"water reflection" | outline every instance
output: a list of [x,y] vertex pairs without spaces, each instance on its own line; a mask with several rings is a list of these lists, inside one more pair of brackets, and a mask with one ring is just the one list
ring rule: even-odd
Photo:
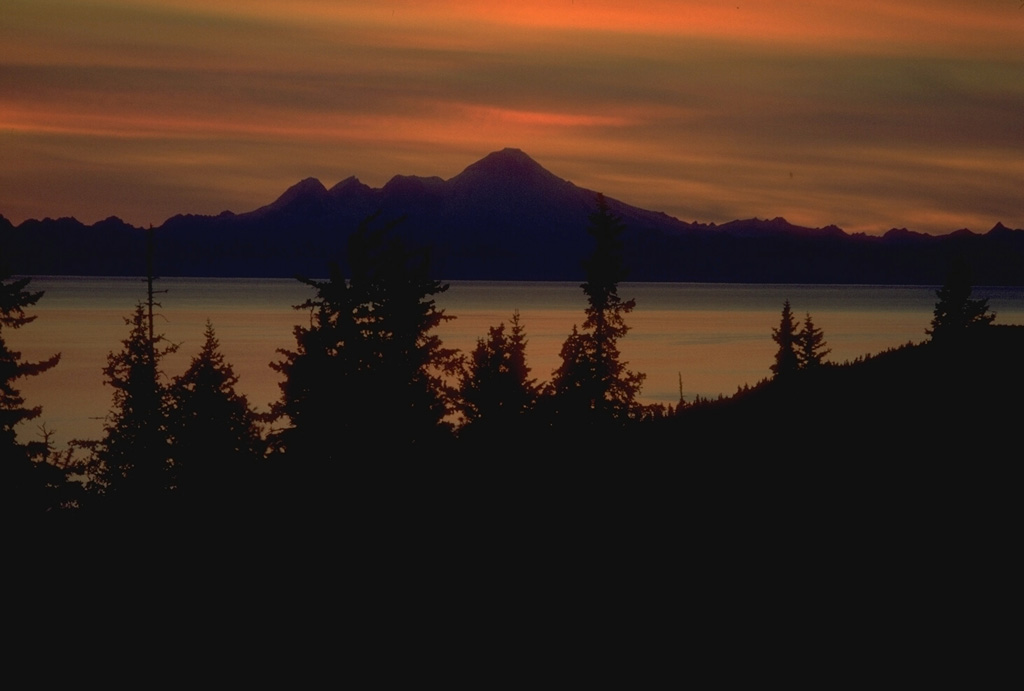
[[[681,374],[686,398],[726,396],[769,375],[775,346],[770,337],[784,300],[789,299],[798,318],[810,311],[832,350],[830,359],[839,362],[925,338],[935,300],[934,286],[815,286],[708,284],[626,284],[620,285],[620,296],[637,299],[637,307],[628,319],[633,331],[619,344],[630,368],[647,374],[642,402],[676,403]],[[31,361],[62,351],[62,362],[49,373],[20,382],[28,402],[45,408],[42,417],[60,445],[73,437],[99,438],[112,391],[103,385],[102,369],[109,351],[118,350],[128,331],[123,321],[146,292],[141,279],[44,277],[32,280],[31,289],[46,291],[35,310],[37,321],[9,335],[10,345]],[[240,377],[239,388],[259,410],[266,410],[278,394],[278,376],[268,365],[279,358],[277,349],[294,347],[293,327],[308,322],[308,315],[291,309],[311,295],[308,287],[288,279],[161,279],[159,330],[182,348],[163,362],[166,377],[181,374],[202,344],[206,320],[212,320],[225,356]],[[527,352],[534,377],[545,382],[558,364],[558,352],[572,325],[582,323],[585,298],[577,283],[522,283],[458,281],[437,302],[457,319],[444,323],[440,333],[446,345],[469,352],[490,327],[509,320],[514,310],[519,310],[529,341]],[[1024,288],[976,289],[975,297],[988,297],[999,323],[1024,323]],[[37,431],[32,427],[20,433],[28,437]]]

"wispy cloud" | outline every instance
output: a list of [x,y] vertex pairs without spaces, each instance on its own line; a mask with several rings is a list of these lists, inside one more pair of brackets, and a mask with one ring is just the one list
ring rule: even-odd
[[489,151],[511,145],[522,148],[558,174],[616,197],[690,220],[723,222],[738,217],[783,215],[797,222],[879,232],[896,225],[942,233],[966,225],[982,231],[998,220],[1024,226],[1024,80],[1024,12],[1014,0],[910,0],[906,2],[651,0],[629,4],[607,0],[438,1],[260,0],[245,3],[187,0],[7,0],[0,28],[0,212],[15,221],[45,215],[74,215],[88,221],[116,213],[135,223],[156,223],[176,212],[216,213],[227,206],[240,211],[263,204],[300,177],[316,174],[329,183],[354,173],[374,185],[397,173],[450,176]]

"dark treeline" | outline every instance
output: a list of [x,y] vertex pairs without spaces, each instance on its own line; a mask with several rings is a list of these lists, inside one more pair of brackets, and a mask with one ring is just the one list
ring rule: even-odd
[[956,266],[939,292],[928,341],[842,364],[826,362],[827,342],[809,313],[799,322],[787,300],[771,337],[779,345],[769,379],[717,400],[680,400],[676,406],[643,405],[637,401],[645,375],[630,370],[618,351],[634,302],[619,295],[618,286],[627,276],[622,245],[623,224],[599,194],[589,225],[594,248],[584,265],[587,307],[561,348],[561,363],[545,383],[533,376],[527,358],[528,328],[515,313],[482,336],[466,355],[445,347],[434,331],[448,316],[433,300],[448,287],[432,278],[428,252],[411,249],[373,216],[349,240],[349,276],[332,264],[327,280],[302,279],[313,295],[297,308],[309,313],[309,323],[295,328],[295,344],[269,365],[283,376],[280,398],[268,414],[259,414],[235,388],[238,378],[221,353],[214,325],[208,323],[204,343],[184,373],[169,377],[160,367],[164,356],[178,347],[155,330],[153,286],[126,321],[127,335],[103,370],[113,395],[102,439],[74,442],[68,449],[53,449],[44,430],[41,442],[19,443],[14,426],[42,415],[19,395],[17,379],[43,374],[60,356],[29,364],[4,344],[3,329],[20,328],[33,320],[25,311],[40,299],[26,280],[0,276],[0,442],[4,507],[13,514],[177,515],[181,512],[238,517],[338,512],[346,505],[443,507],[454,498],[483,504],[521,492],[594,503],[613,501],[636,508],[679,487],[666,481],[666,468],[695,487],[742,464],[753,496],[757,478],[783,484],[795,471],[821,473],[825,461],[855,462],[861,468],[887,461],[887,470],[949,458],[990,458],[1017,423],[1024,372],[1022,327],[995,327],[986,300],[973,300],[967,268]]

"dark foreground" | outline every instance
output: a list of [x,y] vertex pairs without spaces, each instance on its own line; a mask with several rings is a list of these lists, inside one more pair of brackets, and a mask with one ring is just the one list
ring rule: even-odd
[[1021,392],[1024,388],[1024,327],[992,326],[965,343],[940,347],[933,343],[909,345],[851,363],[798,372],[789,381],[769,380],[726,399],[687,405],[672,415],[619,426],[595,425],[552,426],[534,421],[472,437],[455,437],[432,448],[386,449],[387,429],[369,431],[361,440],[341,440],[331,462],[278,455],[214,495],[175,497],[172,493],[154,501],[114,504],[83,498],[77,508],[53,511],[27,520],[73,524],[93,520],[131,526],[136,519],[173,524],[188,520],[214,520],[245,533],[251,521],[307,531],[343,523],[351,527],[406,526],[412,533],[434,523],[459,531],[472,530],[483,516],[504,525],[541,524],[556,517],[585,524],[668,526],[683,518],[720,524],[756,514],[777,519],[792,511],[796,522],[846,505],[864,520],[876,520],[878,512],[943,508],[946,515],[960,507],[998,513],[1020,461]]
[[[1024,385],[1024,327],[991,327],[982,337],[953,350],[909,345],[847,366],[830,366],[785,383],[769,382],[726,400],[684,408],[680,415],[620,429],[521,430],[432,452],[386,457],[352,443],[350,460],[324,469],[311,460],[270,463],[213,503],[88,508],[8,521],[13,597],[31,599],[35,620],[63,621],[71,612],[89,622],[127,609],[150,630],[166,624],[189,630],[189,644],[215,646],[226,633],[277,659],[334,659],[335,646],[381,675],[395,669],[397,654],[423,675],[447,675],[468,663],[530,679],[551,659],[626,682],[684,663],[689,672],[737,680],[749,675],[866,678],[897,665],[916,676],[939,656],[953,656],[978,676],[973,660],[997,660],[1010,652],[1000,626],[1017,571],[1021,392]],[[943,661],[943,674],[959,674]]]

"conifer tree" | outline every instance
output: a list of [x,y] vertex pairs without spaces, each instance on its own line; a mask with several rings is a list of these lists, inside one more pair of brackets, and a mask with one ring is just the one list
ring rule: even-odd
[[539,390],[535,380],[529,378],[530,369],[527,365],[525,352],[526,340],[519,313],[515,312],[512,317],[511,328],[507,334],[505,323],[490,328],[487,339],[479,338],[475,348],[470,355],[467,369],[463,372],[460,392],[461,406],[467,428],[495,430],[505,430],[515,425],[535,405]]
[[815,326],[809,311],[806,315],[802,328],[796,337],[796,351],[799,369],[812,369],[821,365],[825,356],[832,351],[826,347],[823,331]]
[[153,333],[152,320],[147,316],[147,304],[139,303],[131,317],[125,320],[130,330],[119,352],[110,352],[104,369],[105,383],[113,388],[113,403],[105,425],[104,436],[95,449],[100,490],[121,507],[134,510],[154,506],[170,488],[170,452],[166,422],[167,404],[167,390],[161,380],[160,360],[178,347],[168,343],[164,337]]
[[669,416],[681,414],[685,409],[687,405],[684,393],[682,373],[678,373],[678,386],[679,396],[677,404],[674,409],[670,405],[667,413]]
[[176,490],[192,499],[203,501],[223,501],[243,483],[247,475],[251,475],[264,452],[257,414],[250,406],[246,397],[235,390],[238,378],[231,365],[225,359],[211,322],[207,321],[203,346],[183,375],[175,378],[170,388],[169,434],[174,482]]
[[48,449],[46,443],[34,442],[22,443],[18,440],[16,427],[21,423],[37,419],[41,413],[41,407],[29,407],[16,384],[17,380],[41,374],[57,365],[60,353],[39,362],[25,362],[20,352],[10,349],[5,338],[5,330],[18,329],[32,322],[36,317],[27,315],[24,309],[35,304],[43,293],[25,290],[30,282],[28,278],[14,279],[5,272],[0,272],[0,511],[14,515],[30,515],[58,508],[67,479],[63,471],[47,461]]
[[784,303],[779,327],[772,330],[772,338],[779,347],[775,356],[775,362],[770,368],[776,378],[788,377],[799,369],[799,360],[797,352],[797,328],[789,302],[787,299]]
[[975,330],[989,326],[996,317],[995,313],[989,313],[988,299],[972,299],[972,282],[969,268],[965,262],[959,261],[953,265],[943,286],[936,291],[937,300],[930,329],[926,329],[926,334],[930,335],[933,342],[957,342]]
[[316,296],[295,307],[310,311],[310,326],[295,326],[296,350],[278,350],[285,358],[270,365],[285,377],[280,384],[281,398],[274,406],[275,417],[286,426],[276,433],[274,444],[293,458],[340,458],[339,442],[335,427],[346,424],[343,419],[350,404],[349,375],[356,371],[358,332],[350,289],[337,264],[332,264],[329,269],[329,280],[323,282],[307,279],[300,279],[316,291]]
[[599,387],[595,376],[592,350],[589,336],[579,331],[578,327],[574,324],[570,334],[561,347],[559,355],[561,363],[553,373],[547,389],[557,415],[562,422],[576,425],[590,420],[595,400],[600,396]]
[[646,375],[630,371],[621,359],[618,341],[629,332],[624,317],[635,308],[635,300],[622,300],[618,294],[618,285],[626,276],[622,254],[621,235],[624,229],[622,222],[609,208],[603,194],[597,196],[597,209],[590,216],[589,234],[595,239],[594,251],[584,263],[586,281],[581,286],[588,300],[582,332],[574,327],[561,352],[562,364],[554,371],[550,388],[558,415],[567,420],[600,422],[625,420],[637,414],[640,408],[636,400]]
[[381,432],[371,445],[379,452],[429,446],[431,442],[448,438],[453,426],[446,419],[454,410],[454,387],[450,380],[457,375],[461,361],[456,351],[444,348],[435,328],[450,317],[437,307],[433,297],[449,287],[430,278],[427,253],[412,251],[390,233],[390,226],[371,228],[372,218],[365,221],[349,241],[350,278],[346,280],[337,265],[331,265],[329,281],[304,280],[317,294],[297,308],[310,310],[310,327],[296,327],[296,351],[281,350],[285,359],[271,366],[286,377],[281,386],[282,396],[274,411],[288,426],[277,434],[277,445],[291,457],[314,460],[335,460],[354,455],[353,440],[364,440],[370,431]]
[[91,457],[82,463],[82,472],[88,476],[90,491],[103,495],[109,508],[134,513],[160,510],[173,485],[170,469],[170,451],[167,426],[168,388],[162,381],[161,360],[179,348],[155,330],[156,308],[162,306],[155,299],[155,289],[153,229],[151,225],[147,234],[147,292],[145,301],[137,303],[133,314],[124,320],[129,329],[120,351],[108,353],[104,384],[113,387],[112,404],[107,416],[102,440],[89,445]]

